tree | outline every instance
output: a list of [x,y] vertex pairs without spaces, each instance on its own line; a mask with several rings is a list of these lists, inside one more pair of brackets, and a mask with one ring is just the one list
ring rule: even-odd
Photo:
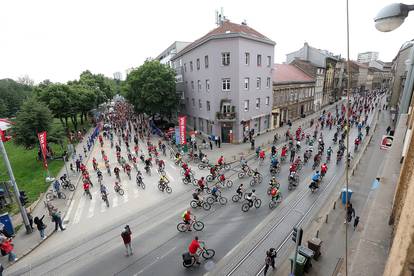
[[38,101],[35,97],[32,97],[23,102],[21,109],[17,114],[16,120],[15,124],[12,129],[14,136],[14,140],[16,144],[22,145],[28,148],[32,147],[38,144],[38,138],[37,133],[44,131],[49,131],[51,128],[52,120],[52,116],[51,112],[46,105]]
[[174,70],[158,61],[151,60],[147,60],[143,65],[138,68],[133,70],[128,74],[126,82],[126,97],[134,107],[136,112],[145,113],[151,116],[158,114],[161,116],[166,116],[170,118],[173,111],[177,108],[179,99],[176,93],[175,84],[175,74]]
[[0,79],[0,99],[4,102],[0,104],[4,106],[0,108],[2,110],[5,106],[7,110],[0,112],[0,116],[5,117],[10,117],[15,115],[20,108],[21,105],[24,100],[31,95],[32,91],[32,87],[18,83],[11,79]]
[[18,83],[24,85],[32,87],[34,84],[34,80],[32,79],[26,74],[26,75],[19,77],[17,81]]

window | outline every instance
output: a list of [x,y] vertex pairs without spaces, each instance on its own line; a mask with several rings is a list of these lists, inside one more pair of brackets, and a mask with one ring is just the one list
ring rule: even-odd
[[246,52],[245,55],[245,65],[249,65],[250,63],[250,53]]
[[257,79],[256,88],[259,89],[261,88],[261,79],[259,76]]
[[270,86],[271,81],[270,77],[268,77],[266,83],[266,87],[269,88]]
[[200,92],[202,90],[201,81],[199,80],[197,81],[198,85],[198,92]]
[[244,88],[245,90],[249,90],[249,78],[244,78]]
[[200,60],[201,59],[197,58],[196,63],[197,70],[200,70]]
[[184,62],[184,71],[187,72],[186,62],[185,64]]
[[271,67],[271,56],[267,56],[267,67]]
[[247,111],[249,110],[249,100],[245,100],[244,103],[244,110]]
[[222,53],[222,64],[223,66],[227,66],[230,65],[230,53],[228,52],[224,52],[226,53]]
[[210,103],[208,100],[206,103],[206,107],[207,111],[210,111]]
[[222,79],[222,91],[230,91],[230,79],[228,78],[224,79]]
[[200,98],[198,102],[199,102],[199,109],[202,109],[202,105],[201,100]]
[[267,107],[270,103],[270,97],[268,97],[270,96],[266,97],[265,105],[266,103]]
[[206,83],[206,90],[207,92],[210,91],[210,82],[207,78]]
[[205,68],[207,69],[209,66],[209,62],[208,55],[206,55],[204,59],[205,59]]
[[195,100],[196,99],[192,98],[192,105],[194,108],[195,104]]
[[257,66],[261,66],[262,63],[261,59],[261,55],[257,55]]
[[256,98],[256,109],[259,109],[260,107],[260,98]]
[[191,81],[191,88],[193,92],[194,90],[194,81]]
[[192,73],[193,69],[193,62],[191,60],[190,65],[190,70]]

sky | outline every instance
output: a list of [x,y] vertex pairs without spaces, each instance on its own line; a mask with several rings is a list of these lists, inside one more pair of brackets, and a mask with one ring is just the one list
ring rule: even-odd
[[[225,16],[232,22],[239,23],[246,19],[248,25],[276,42],[275,51],[275,63],[285,62],[286,54],[297,50],[302,47],[305,41],[314,47],[327,50],[346,57],[346,0],[258,0],[254,1],[236,0],[179,0],[171,1],[149,0],[15,0],[0,2],[0,78],[16,78],[27,75],[37,83],[45,79],[55,82],[64,82],[78,78],[80,73],[87,69],[95,73],[102,73],[109,77],[113,77],[113,73],[119,71],[125,76],[125,69],[139,66],[149,57],[155,57],[175,41],[194,41],[216,27],[215,22],[215,10],[223,7]],[[389,33],[381,33],[375,29],[373,19],[381,8],[395,2],[388,0],[350,0],[350,58],[356,59],[358,52],[378,51],[380,60],[391,61],[403,43],[414,38],[414,10],[401,27]]]

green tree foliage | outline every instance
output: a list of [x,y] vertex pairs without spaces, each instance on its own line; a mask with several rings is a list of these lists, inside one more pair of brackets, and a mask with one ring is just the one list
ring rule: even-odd
[[32,87],[28,85],[19,83],[11,79],[0,79],[0,117],[10,117],[15,115],[19,109],[22,103],[26,98],[30,96],[32,91]]
[[30,148],[38,144],[38,138],[37,133],[44,131],[48,131],[51,129],[52,119],[52,114],[45,104],[41,103],[36,98],[32,97],[23,102],[20,110],[17,114],[16,120],[15,124],[12,129],[14,135],[14,139],[15,143],[25,146],[26,148]]
[[157,114],[164,116],[171,117],[172,112],[177,108],[179,99],[176,93],[175,84],[175,74],[174,70],[158,61],[151,60],[147,60],[143,65],[129,73],[127,77],[125,89],[126,89],[126,96],[137,112],[143,112],[151,116]]

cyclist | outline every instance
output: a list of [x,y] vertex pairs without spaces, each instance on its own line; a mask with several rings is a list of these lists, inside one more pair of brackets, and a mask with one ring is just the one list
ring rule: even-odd
[[101,194],[107,196],[107,189],[105,185],[103,184],[100,185],[100,190]]
[[183,214],[182,217],[184,222],[187,226],[187,231],[191,231],[191,212],[190,210],[186,210]]
[[324,163],[323,165],[322,163],[321,170],[321,176],[323,177],[326,173],[328,168],[326,163]]
[[161,158],[158,162],[159,171],[163,171],[165,167],[165,163],[164,162]]
[[128,163],[126,164],[125,165],[125,169],[128,176],[130,176],[131,171],[131,167]]
[[314,184],[315,188],[318,188],[319,185],[318,184],[319,181],[321,176],[319,172],[320,171],[316,171],[316,172],[312,177],[312,184]]
[[289,168],[289,172],[292,173],[292,172],[296,172],[297,168],[296,163],[292,163]]
[[85,181],[84,180],[83,186],[83,190],[84,188],[85,193],[89,194],[90,193],[89,189],[90,191],[90,186],[89,182]]
[[332,152],[332,148],[330,147],[332,146],[328,147],[327,151],[327,155],[329,159],[330,159]]
[[208,155],[204,154],[201,160],[202,163],[204,164],[208,164],[208,161],[207,156]]
[[297,179],[296,181],[296,171],[292,171],[289,173],[288,180],[289,178],[289,183],[292,182],[294,186],[298,185],[296,183]]
[[103,176],[101,171],[98,169],[97,172],[97,176],[98,180],[102,180]]
[[197,205],[201,205],[199,204],[203,201],[200,199],[201,191],[200,189],[197,189],[195,193],[192,194],[193,198],[193,199],[197,201]]
[[280,197],[280,192],[278,188],[277,187],[273,187],[270,194],[271,194],[271,200],[276,202],[279,201]]
[[185,180],[186,179],[189,183],[191,180],[191,172],[190,168],[187,168],[184,173]]
[[198,185],[201,191],[203,191],[205,187],[205,181],[204,177],[201,177],[197,182]]
[[181,166],[184,171],[186,171],[188,168],[188,164],[184,162],[183,161]]
[[220,157],[217,162],[218,165],[220,166],[224,165],[224,159],[223,155],[221,156]]
[[244,157],[241,157],[240,162],[241,167],[243,171],[246,171],[247,163],[247,162]]
[[224,174],[221,174],[219,178],[219,180],[221,183],[225,183],[225,181],[226,179]]
[[284,160],[285,160],[287,152],[287,148],[286,145],[284,145],[281,150],[281,159]]
[[217,187],[218,186],[214,186],[212,190],[211,189],[211,194],[214,196],[215,200],[216,202],[218,197],[218,195],[219,197],[218,192],[219,191]]
[[159,183],[165,186],[166,185],[170,182],[169,181],[167,177],[162,175],[160,177]]
[[216,177],[217,167],[216,166],[212,166],[210,169],[210,173],[214,179]]
[[275,186],[279,186],[279,184],[276,178],[277,177],[271,177],[273,178],[269,181],[269,185],[273,187]]
[[261,161],[264,161],[265,157],[265,151],[263,150],[262,149],[259,153],[259,157]]
[[200,258],[198,254],[197,253],[200,248],[201,248],[198,237],[196,235],[195,237],[190,244],[188,248],[190,255],[194,257],[196,259],[196,263],[199,264],[200,264]]
[[278,162],[279,162],[277,157],[276,154],[272,156],[271,161],[271,165],[273,168],[277,168],[278,164]]
[[93,166],[94,170],[97,170],[98,165],[97,162],[96,158],[94,157],[92,161],[93,162]]
[[243,190],[244,192],[243,183],[241,183],[237,189],[236,192],[240,197],[241,198],[242,198]]
[[297,156],[297,157],[294,163],[295,163],[296,167],[300,167],[299,166],[301,163],[302,162],[300,156]]
[[253,200],[256,196],[255,193],[255,189],[253,189],[252,192],[248,193],[247,194],[245,199],[248,200],[250,206],[254,205],[253,204]]
[[260,177],[260,173],[258,172],[257,167],[254,171],[253,169],[253,178],[257,178]]
[[115,167],[114,170],[114,174],[115,174],[118,179],[119,177],[120,169],[117,167]]

